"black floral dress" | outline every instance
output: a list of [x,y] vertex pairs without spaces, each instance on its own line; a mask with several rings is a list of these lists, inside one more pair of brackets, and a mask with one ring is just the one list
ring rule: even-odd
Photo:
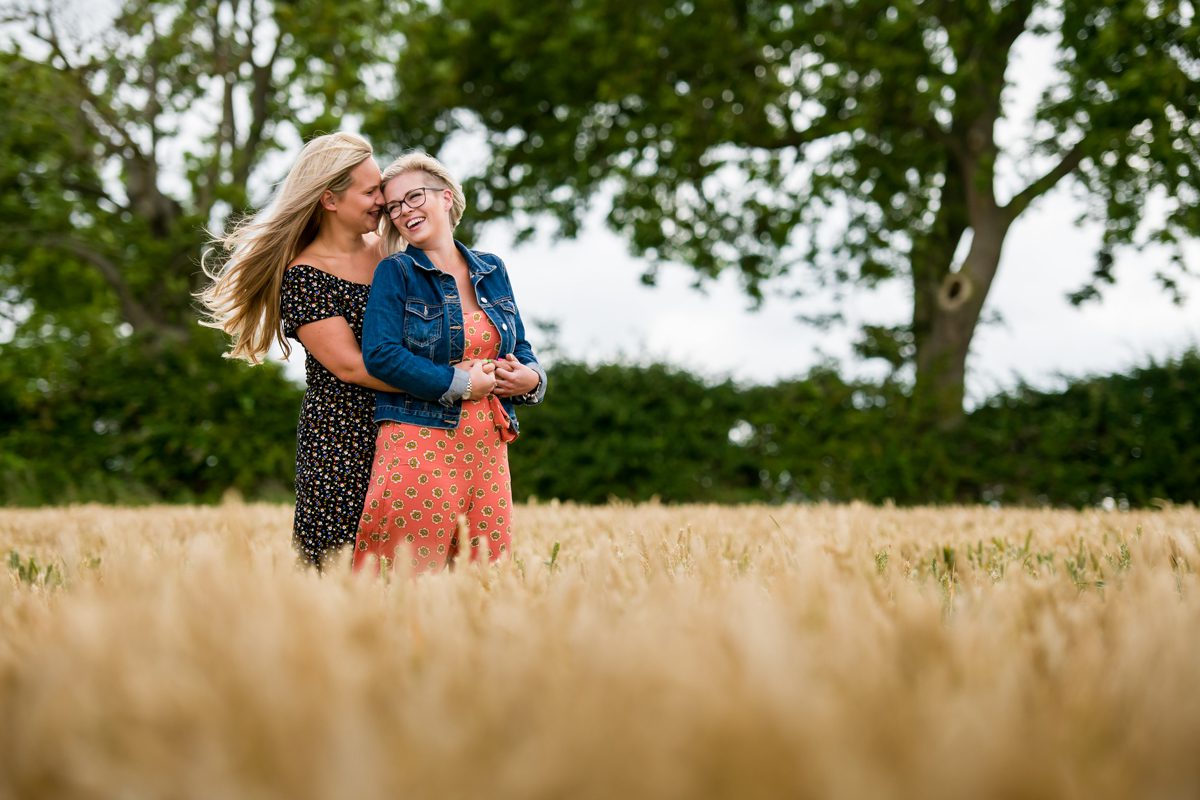
[[[353,544],[369,480],[376,433],[373,390],[343,382],[307,352],[305,363],[307,386],[298,422],[296,469],[296,506],[294,520],[294,543],[302,559],[317,566],[335,550]],[[295,265],[285,271],[281,289],[281,317],[285,335],[296,340],[296,329],[309,323],[336,316],[344,317],[361,346],[363,316],[371,286],[348,281],[308,265]]]

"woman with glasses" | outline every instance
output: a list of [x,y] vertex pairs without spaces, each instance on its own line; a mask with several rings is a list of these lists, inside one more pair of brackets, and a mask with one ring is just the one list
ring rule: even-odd
[[368,372],[402,391],[377,393],[375,419],[379,425],[371,476],[355,544],[354,567],[357,571],[374,560],[384,570],[397,563],[414,572],[435,571],[452,565],[465,548],[470,560],[499,558],[509,549],[513,503],[506,445],[519,433],[514,405],[541,403],[547,379],[529,344],[504,264],[497,256],[472,250],[453,238],[466,204],[461,188],[441,163],[424,153],[412,153],[393,162],[383,173],[384,241],[391,255],[378,265],[363,327],[363,356]]
[[383,254],[377,230],[382,208],[381,174],[366,140],[345,132],[316,137],[305,145],[272,202],[215,242],[229,255],[200,297],[208,312],[206,324],[223,329],[233,337],[232,355],[258,364],[275,341],[287,356],[291,337],[305,348],[306,390],[298,422],[294,543],[303,560],[318,567],[338,548],[353,543],[370,473],[375,435],[373,390],[393,388],[367,374],[360,349],[362,322],[374,269]]

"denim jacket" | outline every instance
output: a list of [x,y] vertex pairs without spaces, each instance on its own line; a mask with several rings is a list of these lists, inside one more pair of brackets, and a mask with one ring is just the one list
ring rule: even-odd
[[[437,269],[423,250],[413,247],[386,257],[376,268],[363,323],[362,350],[365,367],[371,375],[403,391],[398,393],[376,392],[375,422],[394,421],[440,428],[454,428],[458,425],[468,374],[449,365],[462,361],[464,350],[463,314],[455,278]],[[514,353],[519,361],[537,371],[541,382],[530,395],[500,400],[511,420],[514,432],[518,431],[514,403],[537,404],[543,399],[547,379],[525,336],[525,330],[503,262],[495,255],[473,251],[456,241],[456,245],[466,261],[479,305],[500,334],[499,358]]]

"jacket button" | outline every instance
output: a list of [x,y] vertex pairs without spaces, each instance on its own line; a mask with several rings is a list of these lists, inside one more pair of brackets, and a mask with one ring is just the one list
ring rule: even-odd
[[488,302],[486,297],[481,297],[483,298],[480,298],[482,304],[486,304]]

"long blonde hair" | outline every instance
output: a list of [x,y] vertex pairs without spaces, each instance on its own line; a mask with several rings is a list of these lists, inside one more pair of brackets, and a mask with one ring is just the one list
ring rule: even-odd
[[254,365],[261,362],[273,340],[279,343],[286,358],[291,350],[281,325],[280,292],[284,272],[300,251],[314,241],[322,221],[320,198],[327,189],[339,195],[352,185],[351,171],[374,153],[369,143],[355,134],[340,132],[316,137],[305,144],[274,199],[259,212],[237,223],[227,235],[213,237],[212,244],[229,255],[225,261],[211,272],[205,263],[213,250],[205,252],[202,267],[212,283],[197,295],[207,314],[200,324],[223,330],[232,337],[232,347],[225,357],[245,359]]
[[[449,219],[452,229],[456,228],[466,209],[466,200],[461,186],[453,177],[445,165],[432,156],[420,151],[413,151],[396,159],[383,171],[381,179],[381,190],[392,180],[406,173],[417,171],[425,172],[434,182],[451,191],[452,199]],[[385,252],[392,253],[406,249],[407,243],[387,214],[382,214],[379,232],[384,242]]]

